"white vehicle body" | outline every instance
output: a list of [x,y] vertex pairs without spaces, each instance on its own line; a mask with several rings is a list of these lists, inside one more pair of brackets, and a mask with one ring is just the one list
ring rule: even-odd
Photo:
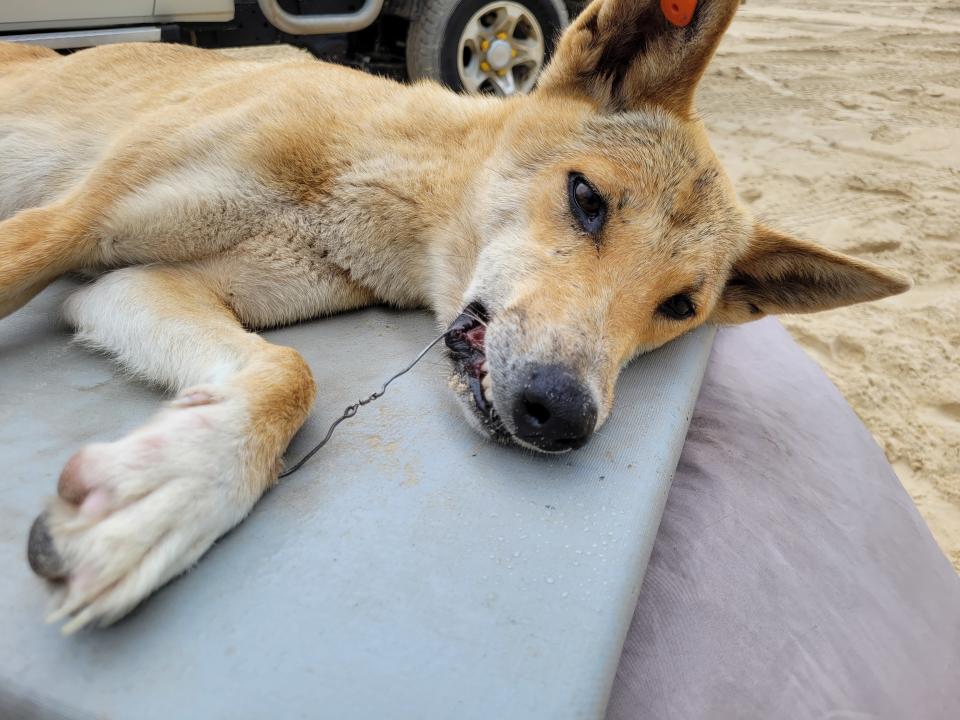
[[207,22],[230,21],[234,15],[234,0],[35,0],[29,3],[0,3],[0,31],[40,31],[53,29],[99,27],[150,23]]

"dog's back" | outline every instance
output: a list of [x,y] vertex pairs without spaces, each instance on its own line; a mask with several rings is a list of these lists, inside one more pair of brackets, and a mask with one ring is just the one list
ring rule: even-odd
[[12,70],[12,66],[28,62],[59,57],[55,51],[44,47],[32,45],[15,43],[0,42],[0,76]]
[[215,67],[232,65],[228,59],[182,46],[151,46],[133,45],[107,46],[62,56],[46,48],[0,42],[0,187],[0,221],[21,209],[47,205],[76,185],[86,175],[122,129],[136,125],[140,118],[155,108],[174,106],[197,92],[197,85],[207,75],[211,84],[216,81]]

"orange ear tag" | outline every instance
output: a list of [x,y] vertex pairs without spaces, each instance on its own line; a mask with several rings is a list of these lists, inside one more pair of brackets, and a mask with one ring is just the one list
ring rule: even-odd
[[697,0],[660,0],[660,6],[663,13],[667,20],[672,24],[678,27],[685,27],[691,22],[697,5]]

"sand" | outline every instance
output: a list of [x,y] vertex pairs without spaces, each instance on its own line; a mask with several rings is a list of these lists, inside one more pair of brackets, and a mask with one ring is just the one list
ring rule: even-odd
[[[814,315],[785,318],[787,327],[834,381],[875,436],[951,562],[960,571],[960,193],[960,1],[848,0],[841,4],[819,0],[749,0],[740,11],[702,85],[698,104],[718,151],[746,204],[764,221],[855,256],[901,270],[915,279],[915,288],[907,294],[877,303]],[[301,51],[278,46],[236,52],[247,57],[288,57]]]
[[783,320],[796,339],[824,368],[875,436],[954,567],[960,570],[960,181],[960,2],[849,0],[841,4],[819,0],[750,0],[742,7],[702,84],[698,103],[719,152],[743,199],[757,216],[774,225],[858,257],[901,270],[912,277],[916,286],[907,294],[876,303],[807,316],[791,316]]

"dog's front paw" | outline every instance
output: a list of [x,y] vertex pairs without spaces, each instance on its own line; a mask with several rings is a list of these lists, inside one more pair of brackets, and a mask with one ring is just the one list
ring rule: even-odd
[[251,482],[250,469],[243,464],[245,413],[241,401],[224,399],[211,389],[198,388],[185,392],[147,425],[115,443],[89,445],[69,459],[58,482],[58,494],[31,527],[27,557],[36,574],[59,583],[55,607],[47,620],[54,622],[69,618],[63,629],[68,634],[90,623],[106,625],[121,617],[159,586],[191,566],[216,540],[247,514],[260,493],[252,490],[263,483]]

